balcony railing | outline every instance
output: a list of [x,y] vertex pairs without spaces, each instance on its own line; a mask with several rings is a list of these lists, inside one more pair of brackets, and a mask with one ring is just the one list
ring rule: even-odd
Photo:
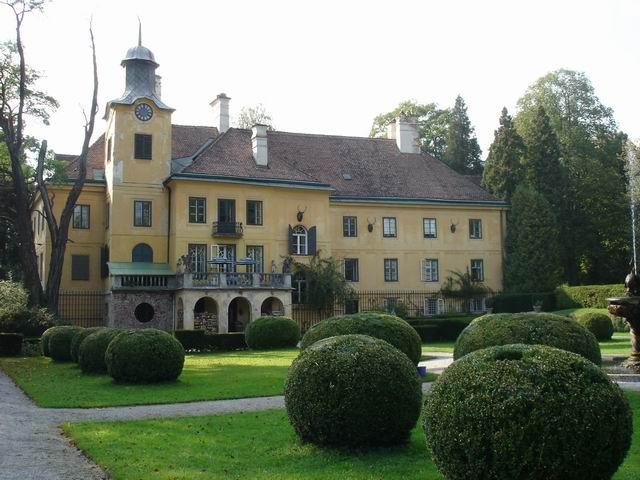
[[174,289],[176,286],[176,277],[172,275],[171,276],[165,275],[113,275],[113,281],[112,288],[117,289],[150,289],[154,290],[163,289]]
[[217,237],[230,237],[237,238],[242,237],[243,233],[243,226],[241,222],[213,222],[212,227],[212,236]]
[[291,274],[254,273],[234,272],[207,272],[205,273],[186,273],[178,276],[177,288],[206,288],[221,289],[230,288],[269,289],[286,289],[291,288]]

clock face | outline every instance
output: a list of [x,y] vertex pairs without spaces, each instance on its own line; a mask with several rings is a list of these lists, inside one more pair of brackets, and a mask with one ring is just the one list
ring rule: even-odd
[[151,119],[153,115],[153,109],[149,105],[145,103],[141,103],[136,106],[135,110],[135,114],[138,119],[142,121],[147,121]]

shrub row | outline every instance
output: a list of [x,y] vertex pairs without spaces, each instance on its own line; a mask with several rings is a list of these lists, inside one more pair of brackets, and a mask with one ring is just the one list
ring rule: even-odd
[[175,338],[180,342],[186,351],[197,351],[201,352],[208,351],[221,351],[242,350],[247,348],[244,333],[207,334],[204,330],[176,330],[174,333]]
[[434,317],[411,319],[407,321],[419,334],[423,342],[436,341],[455,341],[460,334],[476,316],[454,316],[450,317]]
[[606,298],[624,295],[624,285],[620,284],[615,284],[611,285],[564,286],[558,287],[556,291],[558,309],[566,309],[583,307],[588,308],[607,308],[608,304]]
[[556,294],[553,292],[542,292],[540,293],[506,293],[498,294],[487,300],[487,305],[492,307],[494,313],[515,313],[533,311],[535,303],[542,302],[542,310],[547,311],[551,311],[556,309]]

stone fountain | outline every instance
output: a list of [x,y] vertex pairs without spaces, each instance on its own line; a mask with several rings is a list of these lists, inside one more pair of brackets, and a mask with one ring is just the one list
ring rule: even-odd
[[630,326],[631,348],[631,356],[621,365],[634,371],[634,373],[640,373],[640,277],[633,266],[631,271],[627,276],[625,280],[625,295],[621,297],[613,297],[607,299],[609,303],[608,311],[613,315],[624,318]]

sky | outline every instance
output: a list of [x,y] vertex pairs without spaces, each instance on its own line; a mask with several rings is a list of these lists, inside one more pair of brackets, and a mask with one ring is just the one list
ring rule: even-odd
[[[210,103],[221,91],[230,96],[232,121],[242,107],[262,103],[272,117],[275,128],[282,131],[359,136],[367,136],[375,115],[392,110],[405,99],[451,107],[457,94],[463,95],[485,158],[503,105],[515,114],[517,100],[536,79],[555,69],[565,68],[586,72],[603,104],[612,107],[620,128],[634,138],[640,137],[640,105],[638,91],[640,75],[640,0],[423,1],[400,0],[386,1],[244,1],[55,0],[47,4],[43,13],[31,13],[24,22],[23,33],[27,63],[44,74],[39,87],[61,102],[48,127],[31,122],[28,133],[47,140],[57,153],[79,153],[83,134],[83,110],[89,107],[91,95],[91,70],[88,27],[92,18],[98,54],[100,119],[96,127],[97,135],[105,129],[102,115],[106,101],[119,97],[124,90],[124,69],[119,65],[128,48],[137,44],[138,16],[142,22],[142,43],[154,52],[162,79],[162,100],[175,109],[173,124],[215,125]],[[0,6],[0,41],[14,39],[14,22],[9,7]]]

